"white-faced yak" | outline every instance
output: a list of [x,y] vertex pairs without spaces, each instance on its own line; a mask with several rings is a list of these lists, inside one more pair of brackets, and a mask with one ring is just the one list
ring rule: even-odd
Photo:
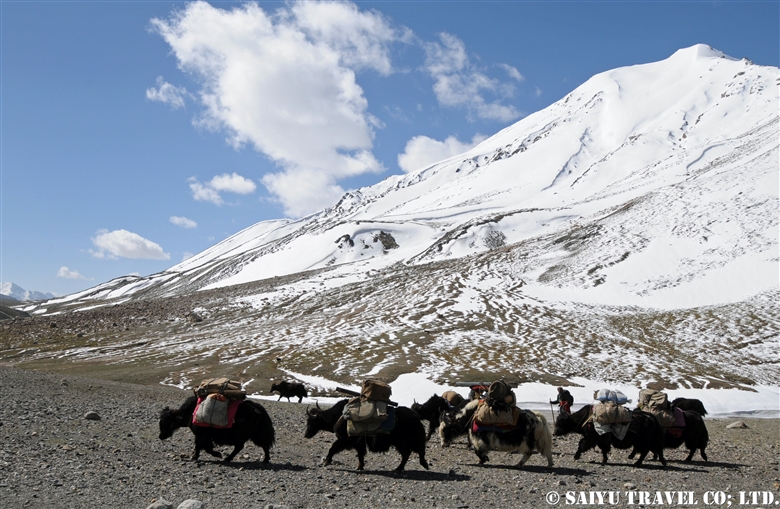
[[178,409],[174,410],[167,407],[161,411],[159,423],[160,431],[159,439],[163,440],[171,437],[178,428],[189,427],[195,436],[195,447],[191,459],[197,460],[202,449],[213,456],[221,458],[222,454],[214,449],[214,445],[232,445],[235,449],[224,459],[225,463],[230,462],[243,448],[246,441],[250,440],[265,451],[263,463],[268,463],[270,459],[270,449],[275,441],[275,432],[270,417],[262,405],[248,399],[241,402],[237,409],[232,427],[226,428],[220,428],[199,426],[192,424],[193,416],[197,403],[197,397],[191,396]]
[[550,469],[553,465],[552,452],[552,436],[545,417],[541,413],[528,410],[521,410],[519,418],[515,427],[509,430],[503,429],[499,430],[487,428],[481,429],[473,424],[473,416],[479,405],[479,399],[468,402],[453,418],[450,414],[443,413],[439,431],[443,446],[447,446],[455,437],[467,432],[469,441],[479,459],[479,464],[483,464],[489,460],[487,451],[519,452],[523,455],[516,467],[522,467],[534,451],[539,453],[547,459],[547,465]]

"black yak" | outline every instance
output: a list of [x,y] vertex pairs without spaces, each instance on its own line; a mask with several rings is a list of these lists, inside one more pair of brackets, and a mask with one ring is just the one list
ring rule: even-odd
[[283,397],[287,398],[289,403],[291,397],[299,397],[298,403],[301,403],[303,398],[307,397],[307,392],[304,385],[296,382],[283,381],[272,385],[270,392],[275,392],[276,390],[279,394],[278,402]]
[[509,430],[497,430],[493,429],[475,430],[472,424],[474,415],[480,402],[479,400],[472,400],[463,407],[453,419],[450,414],[443,414],[439,430],[443,446],[448,445],[452,438],[464,432],[468,433],[469,441],[482,464],[488,461],[487,451],[521,452],[522,457],[516,466],[521,468],[535,451],[547,458],[547,467],[553,467],[552,452],[552,437],[546,419],[541,413],[528,410],[521,410],[519,419],[515,427]]
[[334,456],[347,449],[353,449],[357,452],[359,463],[358,470],[363,470],[365,465],[364,457],[367,449],[373,452],[387,452],[392,446],[401,454],[402,459],[395,471],[403,471],[411,452],[416,452],[419,457],[420,464],[427,470],[429,466],[425,458],[425,447],[426,443],[424,427],[416,413],[407,407],[398,407],[394,409],[395,425],[391,432],[372,436],[349,436],[347,432],[347,421],[341,416],[348,400],[344,399],[332,407],[327,409],[316,408],[307,410],[307,428],[304,436],[311,439],[319,431],[335,432],[336,441],[332,444],[322,466],[330,465]]
[[426,440],[429,440],[433,434],[439,427],[441,420],[441,414],[451,411],[451,405],[447,400],[440,396],[433,394],[424,404],[413,403],[412,410],[416,412],[421,420],[427,420],[429,424]]
[[331,407],[325,410],[319,407],[317,402],[316,408],[310,409],[307,406],[307,425],[304,438],[312,438],[320,431],[332,432],[336,423],[343,413],[344,408],[349,400],[343,398]]
[[[683,411],[685,426],[681,427],[670,427],[665,429],[664,438],[664,449],[678,449],[683,443],[690,452],[684,461],[690,463],[697,448],[700,452],[700,454],[704,461],[708,461],[705,449],[708,445],[709,437],[702,415],[695,411]],[[628,458],[631,460],[637,451],[632,451]]]
[[687,411],[693,411],[699,413],[702,417],[708,414],[703,404],[700,400],[692,398],[684,398],[680,397],[682,398],[677,398],[670,403],[672,408],[676,407],[682,410]]
[[270,449],[275,441],[275,432],[270,417],[262,405],[250,400],[244,400],[238,407],[232,427],[228,428],[221,428],[198,426],[192,423],[194,413],[197,403],[197,396],[190,396],[178,409],[174,410],[167,407],[161,411],[159,423],[160,431],[159,439],[164,440],[172,436],[177,429],[183,427],[189,427],[195,436],[195,447],[191,459],[197,460],[202,449],[213,456],[221,458],[222,454],[214,449],[214,444],[235,446],[233,450],[224,460],[225,463],[230,462],[243,448],[246,441],[250,440],[265,451],[263,463],[268,463],[270,459]]
[[667,466],[663,454],[664,439],[662,429],[656,418],[651,414],[637,410],[633,410],[628,432],[621,441],[611,432],[603,434],[598,434],[591,421],[592,411],[592,405],[586,405],[576,412],[570,413],[560,412],[555,422],[555,436],[562,436],[574,432],[583,435],[573,459],[578,460],[582,453],[594,447],[598,446],[602,453],[602,464],[606,464],[608,455],[612,446],[621,449],[635,448],[641,455],[635,463],[635,467],[641,465],[648,452],[652,451],[660,460],[663,466]]

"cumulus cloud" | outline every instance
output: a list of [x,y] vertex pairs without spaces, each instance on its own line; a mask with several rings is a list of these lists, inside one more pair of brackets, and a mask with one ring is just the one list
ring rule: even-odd
[[[425,68],[434,80],[434,91],[439,102],[445,106],[467,108],[469,112],[483,119],[509,121],[517,118],[521,115],[513,106],[501,104],[500,100],[488,101],[484,93],[496,94],[502,98],[510,97],[514,91],[514,85],[490,78],[471,63],[463,42],[455,36],[447,33],[440,33],[438,42],[429,42],[424,45],[426,55]],[[512,79],[522,82],[522,75],[513,67],[503,64],[504,68]]]
[[[371,70],[385,76],[393,71],[388,51],[392,42],[408,40],[408,31],[394,29],[382,15],[374,11],[362,12],[353,4],[345,2],[292,2],[270,14],[252,2],[227,10],[199,1],[190,3],[167,19],[152,19],[151,26],[171,47],[181,69],[193,76],[202,86],[197,95],[204,110],[195,122],[207,128],[227,133],[229,143],[237,148],[248,145],[265,154],[281,168],[280,172],[265,177],[263,181],[289,214],[298,215],[332,204],[333,196],[342,193],[338,180],[368,172],[379,173],[386,169],[372,154],[374,130],[380,123],[367,111],[367,101],[356,79],[356,70]],[[218,188],[192,180],[190,184],[195,198],[221,204]],[[300,193],[300,187],[311,188],[315,182],[323,186],[318,192]],[[315,181],[299,181],[297,187],[290,182],[317,174]]]
[[171,216],[169,220],[174,225],[189,229],[197,227],[197,223],[196,222],[185,217],[179,216]]
[[70,270],[67,266],[62,266],[58,271],[56,277],[64,278],[69,279],[77,279],[86,280],[87,278],[79,273],[77,270]]
[[253,181],[235,173],[229,174],[225,174],[214,176],[208,183],[201,183],[194,176],[188,179],[189,185],[194,199],[198,201],[206,201],[218,205],[222,205],[224,201],[220,193],[225,192],[240,194],[250,194],[254,192],[257,186]]
[[97,258],[120,258],[166,260],[170,259],[170,255],[164,252],[159,245],[136,234],[123,229],[119,230],[109,231],[104,229],[97,231],[96,236],[91,239],[97,250],[90,250],[90,253]]
[[173,110],[185,107],[185,97],[192,97],[184,87],[178,87],[164,81],[161,76],[157,78],[158,89],[153,87],[146,90],[146,95],[147,99],[157,102],[161,102],[170,105]]
[[421,169],[448,158],[468,151],[486,138],[481,135],[475,135],[471,142],[462,142],[452,136],[448,137],[444,141],[440,141],[424,136],[416,136],[407,142],[404,153],[398,155],[398,164],[401,169],[407,173],[413,171]]

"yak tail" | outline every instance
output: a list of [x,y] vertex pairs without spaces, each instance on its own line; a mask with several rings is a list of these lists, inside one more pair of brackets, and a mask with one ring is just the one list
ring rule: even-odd
[[533,411],[539,421],[537,426],[535,428],[535,434],[534,438],[535,442],[535,449],[543,456],[547,458],[549,467],[553,467],[552,452],[552,435],[546,419],[542,413]]

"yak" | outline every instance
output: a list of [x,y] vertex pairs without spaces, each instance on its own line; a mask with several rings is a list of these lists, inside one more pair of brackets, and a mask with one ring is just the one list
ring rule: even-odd
[[233,450],[223,461],[229,463],[243,448],[246,441],[250,440],[265,451],[263,463],[268,463],[270,459],[270,449],[275,442],[275,433],[271,419],[264,407],[258,403],[250,400],[243,400],[238,407],[232,427],[228,428],[221,428],[198,426],[192,423],[198,397],[192,395],[176,410],[167,407],[162,410],[159,422],[160,432],[159,439],[164,440],[171,437],[178,428],[189,427],[195,436],[195,448],[190,460],[197,460],[202,449],[216,458],[221,458],[222,454],[214,449],[214,444],[235,446]]
[[296,382],[283,381],[272,385],[270,392],[279,392],[279,397],[277,401],[280,401],[283,396],[290,402],[290,397],[299,397],[298,403],[301,403],[303,398],[307,397],[307,392],[304,385]]
[[[708,461],[705,449],[708,445],[709,437],[702,415],[695,411],[689,411],[683,410],[683,415],[685,423],[685,427],[672,427],[664,429],[664,449],[678,449],[683,443],[690,452],[683,462],[691,462],[696,449],[698,449],[703,460]],[[632,460],[637,451],[635,450],[628,456]]]
[[592,405],[586,405],[577,411],[572,413],[560,412],[555,422],[555,436],[562,436],[574,432],[583,435],[573,459],[578,460],[583,452],[598,446],[602,453],[602,464],[606,464],[608,455],[612,446],[621,449],[635,448],[640,455],[639,459],[635,462],[635,466],[641,465],[648,452],[652,451],[660,460],[663,466],[667,466],[663,454],[664,437],[662,429],[656,418],[652,414],[636,410],[632,411],[631,421],[626,435],[621,441],[612,433],[598,434],[591,421],[592,411]]
[[480,403],[480,400],[471,400],[453,418],[447,413],[442,414],[442,420],[439,430],[443,446],[447,446],[453,438],[467,431],[469,441],[478,457],[480,466],[489,460],[487,452],[491,450],[510,452],[520,452],[522,457],[516,466],[521,468],[535,451],[547,458],[548,468],[553,467],[552,452],[552,437],[545,417],[540,413],[527,410],[521,410],[519,419],[515,427],[511,429],[475,429],[472,424],[474,415]]
[[344,399],[327,409],[321,409],[318,404],[315,409],[307,409],[307,424],[305,438],[311,438],[321,431],[333,432],[336,436],[336,441],[332,444],[322,466],[330,465],[334,456],[347,449],[353,449],[357,452],[359,463],[358,470],[364,470],[366,450],[383,453],[394,447],[402,456],[401,462],[395,470],[403,471],[412,452],[417,452],[420,463],[427,471],[429,466],[425,458],[425,448],[426,442],[424,426],[415,412],[408,408],[400,406],[394,409],[395,415],[395,427],[388,433],[371,436],[349,436],[347,429],[347,422],[342,415],[344,408],[348,401]]
[[681,397],[676,399],[671,402],[671,408],[677,407],[684,411],[692,411],[696,412],[702,416],[702,417],[708,414],[703,404],[699,399],[691,398],[683,398]]
[[426,440],[430,440],[431,436],[433,435],[434,431],[438,429],[441,421],[441,415],[452,410],[449,402],[441,396],[434,394],[423,404],[414,402],[411,408],[416,412],[421,420],[427,420],[429,424]]

